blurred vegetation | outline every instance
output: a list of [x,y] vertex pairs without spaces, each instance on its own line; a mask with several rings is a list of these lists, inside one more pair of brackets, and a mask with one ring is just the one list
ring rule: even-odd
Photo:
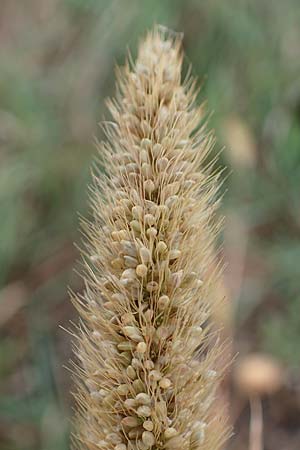
[[214,112],[210,123],[216,130],[219,148],[226,145],[221,161],[233,173],[228,179],[224,208],[227,218],[225,233],[225,251],[228,262],[227,282],[234,309],[237,349],[241,352],[265,349],[294,369],[299,363],[300,325],[299,272],[300,250],[300,215],[299,192],[300,168],[300,6],[298,0],[275,1],[265,0],[152,0],[148,2],[135,0],[0,0],[0,204],[1,212],[0,235],[0,321],[1,330],[0,357],[0,450],[65,450],[69,449],[70,375],[63,367],[70,357],[70,337],[57,326],[67,327],[74,314],[67,298],[67,285],[80,289],[80,280],[72,273],[76,256],[73,240],[79,242],[77,213],[86,214],[89,170],[95,151],[92,137],[99,134],[97,124],[105,112],[105,98],[113,93],[115,63],[123,63],[127,44],[135,54],[138,38],[155,22],[183,32],[187,64],[191,62],[204,85],[199,98],[208,100],[209,109]]

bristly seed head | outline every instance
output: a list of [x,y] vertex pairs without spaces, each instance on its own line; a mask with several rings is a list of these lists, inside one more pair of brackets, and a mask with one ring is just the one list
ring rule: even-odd
[[212,312],[216,306],[219,270],[215,255],[215,238],[220,225],[216,218],[218,177],[211,164],[206,163],[213,141],[212,135],[204,127],[203,108],[195,105],[196,94],[194,80],[188,77],[181,81],[182,56],[182,37],[156,26],[141,43],[136,63],[128,62],[118,73],[118,87],[116,99],[108,103],[113,120],[104,126],[107,139],[100,149],[104,170],[101,176],[95,175],[92,203],[95,221],[86,226],[87,255],[85,279],[86,293],[74,300],[82,319],[76,346],[78,377],[76,436],[79,448],[90,450],[218,450],[226,437],[222,419],[213,403],[220,376],[220,367],[216,365],[221,349],[220,340],[210,338],[217,333],[209,333],[214,326]]

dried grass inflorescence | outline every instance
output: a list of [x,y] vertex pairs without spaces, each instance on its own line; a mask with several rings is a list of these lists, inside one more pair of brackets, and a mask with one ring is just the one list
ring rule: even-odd
[[76,349],[78,359],[77,376],[78,386],[77,397],[78,413],[74,435],[78,448],[118,450],[154,449],[179,450],[218,449],[223,442],[225,434],[222,420],[212,406],[220,375],[217,363],[221,348],[212,326],[211,314],[216,301],[215,286],[220,271],[215,261],[214,241],[221,225],[214,217],[217,205],[218,176],[211,165],[204,164],[214,139],[203,124],[203,108],[195,106],[195,82],[190,76],[181,84],[182,55],[180,38],[156,27],[140,45],[136,63],[129,62],[118,73],[117,97],[108,104],[114,121],[105,124],[107,142],[101,145],[101,157],[105,173],[94,174],[92,205],[94,216],[92,223],[84,223],[87,240],[85,279],[86,290],[82,296],[75,296],[74,301],[82,319]]

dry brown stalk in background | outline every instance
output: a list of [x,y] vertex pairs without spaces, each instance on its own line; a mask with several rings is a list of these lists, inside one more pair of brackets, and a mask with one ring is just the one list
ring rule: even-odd
[[105,124],[107,142],[101,145],[100,154],[104,170],[95,175],[92,196],[93,221],[84,225],[87,238],[85,280],[86,289],[83,295],[73,299],[82,319],[76,344],[78,389],[76,394],[78,411],[74,431],[75,447],[92,450],[103,449],[125,450],[130,449],[215,450],[221,447],[226,435],[223,417],[212,408],[221,374],[217,364],[222,348],[210,315],[218,300],[215,296],[220,269],[215,256],[215,239],[222,223],[216,219],[218,176],[212,165],[204,163],[215,139],[203,124],[203,108],[195,105],[196,93],[194,80],[189,76],[181,83],[182,52],[180,38],[156,27],[140,45],[136,63],[129,62],[118,73],[117,97],[108,103],[114,121]]

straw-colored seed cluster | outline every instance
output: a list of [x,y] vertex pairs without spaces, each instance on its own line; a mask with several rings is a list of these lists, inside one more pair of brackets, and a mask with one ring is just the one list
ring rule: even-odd
[[219,376],[215,366],[220,350],[218,342],[210,339],[212,306],[215,301],[214,290],[218,270],[214,269],[214,240],[220,225],[215,220],[217,177],[204,163],[213,139],[199,123],[203,120],[201,108],[195,106],[194,82],[190,77],[181,83],[182,52],[180,39],[156,28],[141,44],[136,63],[129,63],[119,71],[117,97],[108,104],[114,121],[106,124],[107,142],[100,147],[106,174],[95,175],[92,203],[94,214],[93,224],[86,224],[89,261],[86,265],[85,276],[86,289],[84,295],[74,300],[83,320],[78,337],[77,355],[79,359],[77,404],[78,416],[74,433],[78,448],[93,450],[159,450],[217,450],[224,439],[222,424],[212,406]]

